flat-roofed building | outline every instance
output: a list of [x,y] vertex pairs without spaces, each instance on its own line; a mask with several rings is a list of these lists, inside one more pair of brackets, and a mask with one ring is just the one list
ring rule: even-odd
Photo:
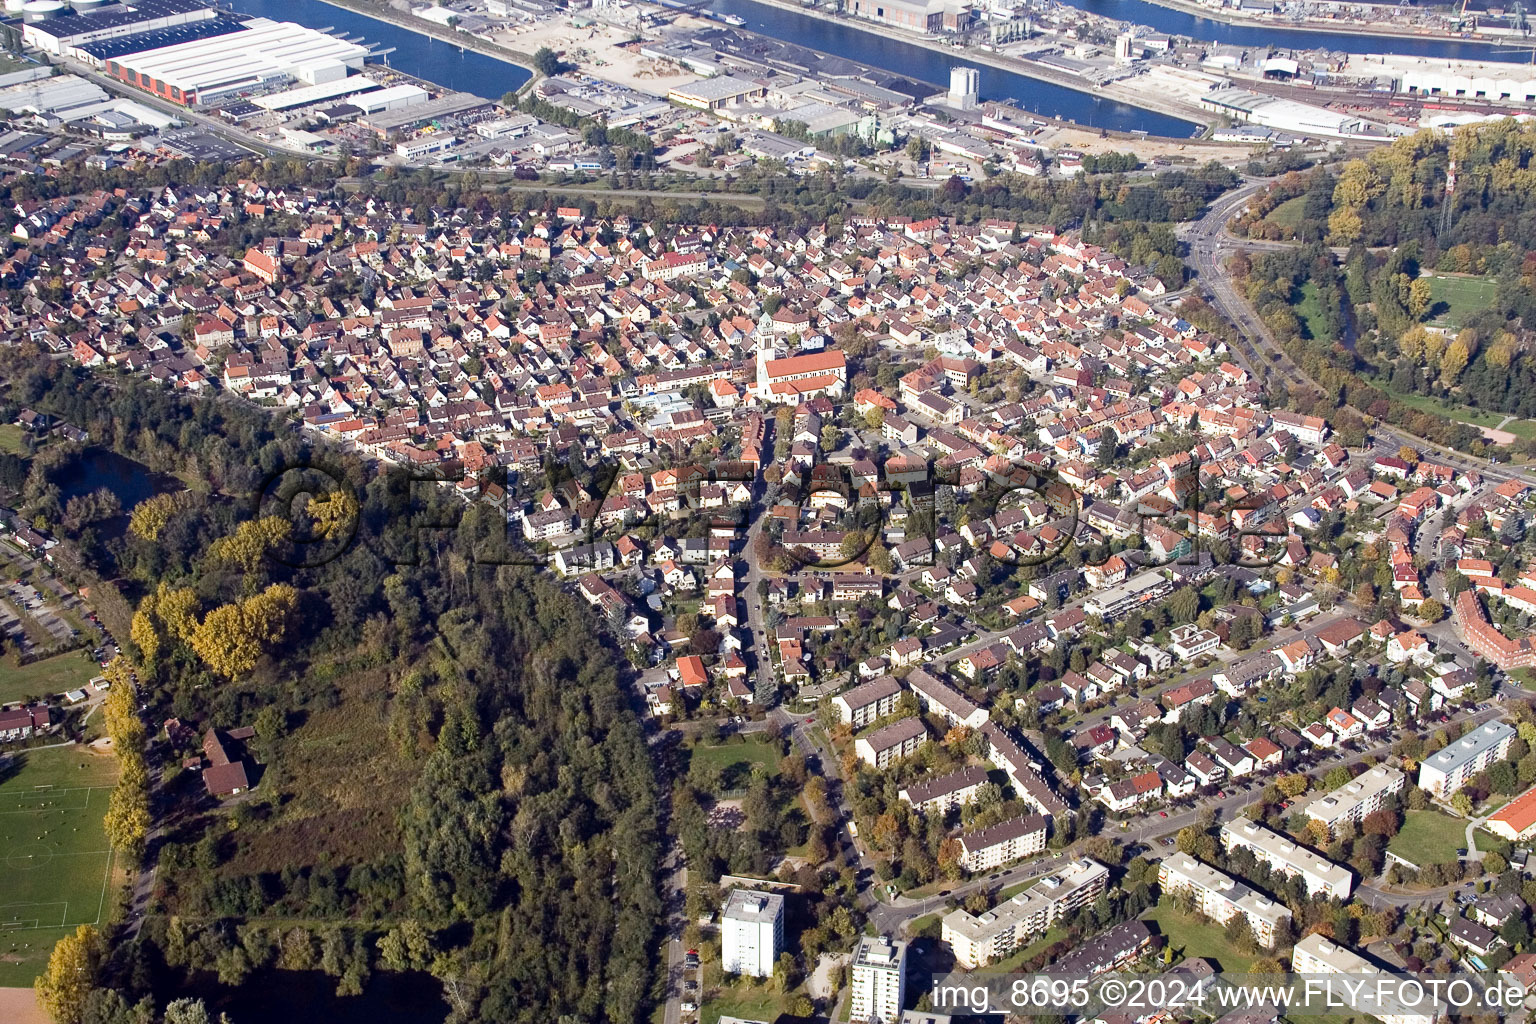
[[977,916],[961,909],[950,912],[942,919],[941,939],[952,948],[958,963],[969,970],[1004,956],[1043,933],[1065,915],[1092,902],[1106,889],[1109,871],[1105,866],[1083,856],[1004,903]]
[[905,972],[908,943],[881,936],[865,936],[860,939],[851,963],[851,1021],[891,1024],[901,1017],[905,993]]
[[1341,900],[1347,899],[1352,889],[1352,875],[1350,871],[1262,825],[1246,819],[1236,819],[1226,823],[1220,832],[1223,845],[1228,852],[1238,849],[1250,850],[1257,860],[1287,877],[1301,877],[1309,896],[1321,895]]
[[211,0],[134,0],[133,4],[125,4],[108,9],[38,21],[23,25],[22,36],[24,44],[57,55],[65,55],[71,48],[98,41],[149,32],[218,18],[221,12]]
[[1304,814],[1328,828],[1330,835],[1343,823],[1361,823],[1366,816],[1382,808],[1387,797],[1400,792],[1405,788],[1406,778],[1400,770],[1378,765],[1335,791],[1318,796],[1305,806]]
[[722,912],[722,967],[726,972],[759,977],[770,977],[784,942],[784,895],[745,889],[733,889],[729,894]]
[[293,23],[253,18],[238,31],[111,58],[103,62],[103,71],[119,80],[186,107],[223,97],[264,89],[295,80],[313,85],[335,82],[364,67],[369,48]]
[[1083,611],[1089,615],[1096,615],[1107,621],[1113,621],[1144,605],[1169,593],[1173,585],[1156,570],[1148,570],[1121,583],[1091,594],[1083,604]]
[[1182,892],[1191,895],[1202,914],[1223,925],[1239,914],[1245,915],[1256,942],[1265,948],[1273,948],[1291,918],[1290,910],[1260,894],[1247,885],[1180,851],[1164,859],[1159,870],[1159,886],[1165,894]]
[[1515,729],[1501,720],[1484,724],[1421,762],[1418,785],[1438,798],[1448,798],[1461,789],[1475,775],[1506,756],[1516,733]]
[[[1292,972],[1298,974],[1329,975],[1333,974],[1372,975],[1389,973],[1349,949],[1339,945],[1319,934],[1312,933],[1299,940],[1293,948]],[[1436,1002],[1431,994],[1426,994],[1423,1004],[1413,1008],[1405,1007],[1402,1013],[1377,1013],[1373,1007],[1365,1009],[1386,1024],[1433,1024],[1442,1015],[1443,1007]]]
[[681,105],[706,110],[716,110],[728,106],[738,105],[750,99],[764,97],[767,91],[765,86],[754,82],[729,76],[719,76],[698,81],[671,89],[666,98]]
[[425,102],[408,104],[404,107],[385,109],[370,114],[360,122],[384,138],[412,131],[434,122],[457,119],[468,119],[489,114],[498,108],[491,100],[464,92],[453,92]]

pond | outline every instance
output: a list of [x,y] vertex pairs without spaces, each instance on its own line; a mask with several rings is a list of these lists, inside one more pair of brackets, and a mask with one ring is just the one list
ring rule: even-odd
[[104,487],[116,495],[125,511],[157,492],[171,485],[180,488],[174,481],[159,477],[144,465],[104,448],[89,448],[79,458],[59,472],[53,479],[61,491],[61,502],[66,503],[73,498],[82,496]]
[[291,971],[265,970],[252,973],[240,987],[220,985],[214,973],[199,973],[172,991],[156,992],[159,1001],[195,996],[203,999],[213,1019],[226,1012],[233,1024],[426,1024],[440,1024],[449,1014],[441,983],[427,972],[374,972],[360,996],[337,997],[336,980],[319,971]]

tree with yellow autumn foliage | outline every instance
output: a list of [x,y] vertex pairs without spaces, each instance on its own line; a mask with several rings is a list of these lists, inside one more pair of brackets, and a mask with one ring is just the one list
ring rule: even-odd
[[107,837],[113,848],[131,859],[136,859],[142,855],[150,826],[148,766],[145,755],[146,731],[137,709],[131,673],[124,659],[120,657],[110,662],[104,673],[111,684],[102,706],[105,727],[119,762],[119,777],[110,798],[104,820]]
[[310,500],[306,512],[315,522],[318,535],[327,539],[345,536],[352,529],[360,510],[357,500],[348,490],[338,489],[322,498]]
[[237,567],[247,574],[255,572],[267,555],[291,535],[292,527],[288,520],[275,516],[270,516],[259,519],[246,521],[240,524],[235,533],[218,539],[209,547],[209,555],[214,561]]
[[169,521],[186,503],[185,492],[172,492],[153,495],[135,505],[130,514],[129,532],[141,539],[152,542],[158,539],[161,531]]
[[96,973],[106,949],[100,933],[92,926],[81,924],[74,933],[60,939],[55,945],[43,974],[35,979],[34,987],[39,1003],[56,1024],[80,1024],[83,1018],[85,1000],[94,987]]
[[224,605],[209,612],[191,637],[191,647],[210,670],[227,678],[236,678],[252,670],[263,652],[280,643],[286,632],[287,617],[296,603],[296,590],[285,584],[275,584],[241,602]]

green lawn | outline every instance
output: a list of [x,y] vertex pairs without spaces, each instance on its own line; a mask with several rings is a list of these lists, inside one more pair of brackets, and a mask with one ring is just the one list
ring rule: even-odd
[[749,1020],[773,1021],[786,1012],[789,1005],[803,988],[781,993],[777,978],[756,979],[747,977],[725,978],[718,962],[709,962],[705,964],[704,985],[708,998],[701,1006],[699,1021],[703,1024],[718,1024],[720,1016],[733,1016]]
[[717,745],[693,747],[690,754],[690,767],[695,760],[702,760],[718,767],[721,774],[721,789],[726,791],[746,787],[754,767],[759,765],[770,775],[777,775],[780,758],[779,747],[765,738],[749,734],[744,742],[730,741]]
[[1390,851],[1421,867],[1431,864],[1454,862],[1457,858],[1457,850],[1465,845],[1465,822],[1435,810],[1406,811],[1404,826],[1388,845]]
[[1379,388],[1407,406],[1423,412],[1479,427],[1497,428],[1524,439],[1536,437],[1536,421],[1521,419],[1513,419],[1501,426],[1506,414],[1477,409],[1459,404],[1442,405],[1439,400],[1428,396],[1399,392],[1378,384]]
[[25,431],[21,426],[12,423],[0,425],[0,452],[16,455],[22,455],[25,450]]
[[0,704],[35,696],[48,696],[78,688],[100,672],[100,666],[88,657],[89,653],[76,650],[17,667],[9,656],[0,659]]
[[1023,964],[1037,956],[1053,944],[1065,938],[1067,934],[1063,929],[1051,928],[1041,938],[994,964],[989,965],[986,970],[1004,972],[1016,970]]
[[1294,230],[1300,225],[1303,216],[1306,200],[1306,196],[1297,196],[1280,203],[1265,219],[1282,227]]
[[1307,335],[1313,338],[1322,338],[1330,341],[1334,340],[1326,329],[1323,314],[1323,309],[1315,283],[1309,280],[1301,287],[1301,300],[1292,308],[1304,326]]
[[917,918],[909,923],[906,927],[908,936],[915,937],[922,936],[931,932],[931,937],[937,939],[941,932],[941,925],[942,915],[936,913]]
[[117,771],[115,759],[72,747],[26,752],[0,769],[0,876],[5,880],[0,889],[0,986],[26,986],[40,972],[55,941],[81,923],[99,923],[108,911],[111,860],[102,820]]
[[1496,292],[1496,284],[1490,278],[1434,275],[1426,277],[1430,285],[1432,322],[1449,326],[1460,326],[1477,313],[1489,307],[1493,302]]
[[1215,961],[1223,972],[1247,973],[1257,958],[1239,952],[1227,939],[1222,927],[1183,913],[1166,901],[1144,915],[1142,919],[1155,923],[1159,932],[1167,937],[1172,948],[1187,957],[1201,957]]

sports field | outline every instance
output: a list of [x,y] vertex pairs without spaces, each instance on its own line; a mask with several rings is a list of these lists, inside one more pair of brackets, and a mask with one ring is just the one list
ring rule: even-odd
[[40,972],[55,941],[81,923],[99,923],[107,913],[112,860],[102,823],[117,772],[116,760],[75,746],[31,751],[0,762],[0,875],[5,881],[0,887],[0,986],[27,985]]
[[1492,279],[1465,275],[1445,276],[1438,275],[1429,276],[1432,322],[1451,327],[1459,327],[1476,314],[1488,308],[1493,302],[1497,287]]

